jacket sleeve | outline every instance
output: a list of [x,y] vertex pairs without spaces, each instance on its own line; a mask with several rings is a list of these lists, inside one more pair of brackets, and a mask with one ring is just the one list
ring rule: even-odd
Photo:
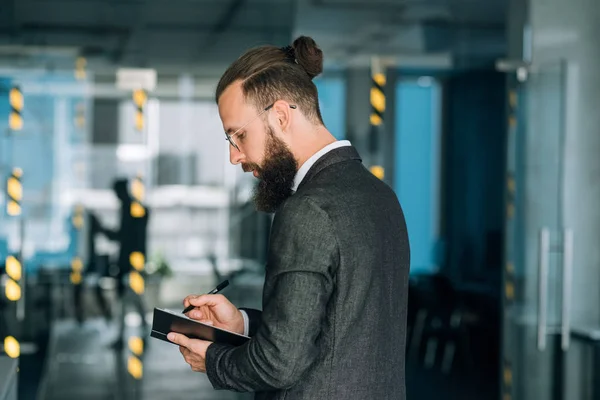
[[307,197],[292,198],[284,204],[274,220],[263,296],[263,308],[256,334],[246,343],[238,348],[214,343],[208,347],[206,360],[207,376],[215,389],[225,389],[237,391],[264,391],[290,388],[296,384],[319,356],[319,339],[325,316],[327,304],[333,291],[333,276],[339,262],[338,246],[328,215]]
[[249,325],[248,336],[252,336],[256,335],[260,322],[262,311],[254,309],[246,308],[240,308],[240,310],[245,312],[247,317],[249,321]]

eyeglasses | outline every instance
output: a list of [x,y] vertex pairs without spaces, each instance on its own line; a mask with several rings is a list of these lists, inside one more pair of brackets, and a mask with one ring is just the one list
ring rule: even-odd
[[[226,132],[225,131],[226,139],[236,150],[241,151],[239,147],[233,138],[241,132],[244,128],[250,124],[264,113],[273,108],[274,104],[275,103],[272,103],[264,109],[249,121],[242,125],[242,127],[238,128],[234,133],[230,135]],[[290,105],[288,106],[292,109],[296,109],[298,107],[295,105]]]

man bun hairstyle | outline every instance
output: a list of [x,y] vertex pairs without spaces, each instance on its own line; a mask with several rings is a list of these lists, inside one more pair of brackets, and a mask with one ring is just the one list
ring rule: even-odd
[[323,72],[323,53],[312,38],[304,36],[299,36],[293,43],[292,47],[294,50],[296,61],[305,71],[307,73],[311,80]]
[[317,90],[312,80],[323,72],[323,53],[312,38],[305,36],[299,36],[290,46],[282,47],[267,45],[251,49],[238,58],[226,71],[221,78],[217,86],[215,98],[217,103],[225,90],[236,81],[241,80],[243,93],[246,100],[260,110],[278,100],[285,100],[296,105],[304,115],[315,123],[323,124],[319,106]]

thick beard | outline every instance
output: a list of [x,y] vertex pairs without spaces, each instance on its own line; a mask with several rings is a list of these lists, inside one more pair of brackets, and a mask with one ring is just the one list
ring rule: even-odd
[[276,211],[283,202],[293,194],[292,189],[297,171],[297,162],[290,150],[283,141],[276,137],[273,129],[270,125],[267,129],[267,141],[264,160],[261,167],[258,168],[259,178],[259,182],[254,191],[253,200],[258,211],[272,213]]

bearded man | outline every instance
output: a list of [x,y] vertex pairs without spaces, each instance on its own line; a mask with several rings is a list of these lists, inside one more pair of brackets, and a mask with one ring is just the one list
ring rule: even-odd
[[196,306],[187,316],[251,337],[249,341],[238,347],[192,339],[171,332],[168,339],[178,344],[185,359],[194,370],[205,373],[215,389],[255,393],[255,399],[357,399],[405,399],[405,341],[410,250],[404,215],[394,191],[366,169],[354,147],[348,141],[337,141],[324,125],[319,108],[317,89],[311,80],[322,72],[323,54],[311,38],[301,37],[285,48],[265,46],[249,50],[227,69],[216,88],[216,99],[230,149],[230,161],[259,179],[254,198],[258,210],[274,213],[264,287],[262,311],[238,308],[221,295],[187,296],[184,306]]

